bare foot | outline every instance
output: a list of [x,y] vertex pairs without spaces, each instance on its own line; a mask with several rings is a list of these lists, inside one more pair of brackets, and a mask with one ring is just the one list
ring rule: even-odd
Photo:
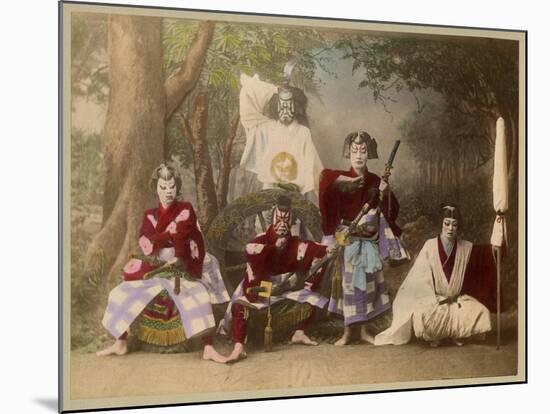
[[348,344],[350,340],[351,336],[351,332],[349,327],[345,327],[343,336],[337,341],[333,344],[336,346],[343,346]]
[[124,355],[128,353],[127,341],[125,340],[121,340],[117,339],[112,345],[100,351],[96,352],[97,357],[98,356],[119,355]]
[[246,358],[246,352],[244,351],[244,347],[242,343],[235,343],[234,349],[233,350],[230,355],[226,358],[226,363],[233,363],[237,362],[242,359]]
[[318,342],[312,340],[305,334],[303,330],[296,330],[291,339],[291,343],[294,344],[302,344],[306,345],[317,346]]
[[464,341],[460,340],[455,338],[454,340],[453,338],[453,342],[455,345],[460,347],[464,345]]
[[429,343],[431,347],[435,348],[439,347],[440,343],[440,341],[438,340],[434,340],[436,341],[432,341]]
[[211,360],[215,362],[221,363],[225,363],[227,362],[227,358],[218,353],[212,345],[205,345],[204,348],[203,355],[203,359],[206,360]]
[[360,338],[362,342],[365,342],[370,344],[374,344],[374,337],[370,334],[368,333],[365,325],[364,324],[361,328],[360,334]]

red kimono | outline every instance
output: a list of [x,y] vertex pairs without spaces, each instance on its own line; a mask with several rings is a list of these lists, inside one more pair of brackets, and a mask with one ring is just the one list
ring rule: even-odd
[[[322,219],[322,229],[324,235],[333,235],[341,220],[353,221],[363,206],[369,199],[368,193],[371,188],[378,188],[381,180],[376,174],[366,171],[364,174],[364,186],[353,193],[346,193],[339,190],[334,183],[339,176],[344,176],[353,178],[358,176],[353,168],[347,171],[324,169],[320,178],[319,203]],[[385,217],[395,236],[399,237],[402,232],[395,222],[399,212],[399,204],[394,194],[390,192],[390,196],[385,195],[380,204],[381,209]],[[378,199],[372,207],[377,207],[379,203]]]
[[[242,284],[243,295],[251,302],[257,302],[259,298],[257,293],[247,293],[248,288],[259,286],[262,281],[270,281],[271,277],[291,272],[307,272],[311,267],[315,258],[319,259],[325,256],[327,247],[311,241],[305,241],[295,236],[289,237],[285,246],[279,251],[275,245],[277,237],[272,225],[265,233],[260,235],[246,245],[247,272]],[[244,343],[247,330],[247,323],[244,317],[244,306],[238,302],[230,305],[232,339],[236,343]],[[311,291],[315,291],[321,283],[323,272],[322,266],[311,280]],[[310,317],[300,323],[297,328],[304,331],[314,316],[313,310]]]
[[[310,268],[314,259],[324,257],[326,253],[326,246],[321,245],[311,241],[303,241],[299,237],[293,236],[289,237],[286,246],[279,251],[275,245],[277,236],[271,225],[267,232],[257,237],[248,243],[245,254],[248,265],[247,274],[243,282],[243,287],[246,297],[252,302],[257,301],[258,295],[253,293],[246,293],[247,289],[251,287],[256,287],[260,285],[261,281],[269,281],[272,276],[290,272],[298,272],[303,273],[307,272]],[[322,272],[318,272],[311,280],[312,284],[312,290],[316,289],[321,281],[322,276]],[[301,257],[299,249],[305,249],[305,254]],[[256,253],[260,249],[262,250]]]
[[[151,257],[157,256],[162,260],[167,261],[177,257],[190,275],[196,278],[201,278],[205,249],[203,238],[201,233],[197,226],[197,219],[192,205],[187,202],[175,202],[165,210],[162,206],[145,211],[139,238],[139,245],[143,254]],[[179,319],[179,313],[172,299],[166,294],[161,293],[145,308],[138,333],[138,337],[147,342],[159,345],[173,345],[184,340]],[[142,280],[147,272],[154,270],[158,266],[153,266],[141,260],[133,259],[124,267],[122,277],[124,281]]]
[[[492,253],[492,245],[473,245],[465,272],[461,293],[469,295],[473,297],[487,307],[490,311],[495,312],[497,300],[496,289],[496,265]],[[450,281],[455,261],[457,243],[454,244],[451,254],[448,257],[439,236],[438,239],[438,248],[440,260],[447,280]]]

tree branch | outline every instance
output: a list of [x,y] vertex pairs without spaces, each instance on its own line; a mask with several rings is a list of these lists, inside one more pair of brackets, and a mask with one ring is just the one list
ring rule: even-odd
[[227,196],[229,185],[229,178],[231,170],[231,155],[233,146],[240,120],[240,113],[238,112],[232,117],[227,134],[224,141],[223,156],[220,166],[216,189],[217,193],[218,205],[220,209],[224,208],[227,202]]
[[196,36],[191,44],[186,60],[180,66],[165,82],[166,102],[166,121],[173,115],[177,108],[195,86],[198,80],[206,57],[207,49],[212,39],[215,26],[215,22],[206,21],[202,21],[199,25]]
[[176,115],[178,121],[179,121],[183,134],[184,137],[190,145],[192,145],[194,139],[191,127],[185,115],[182,111],[178,111]]

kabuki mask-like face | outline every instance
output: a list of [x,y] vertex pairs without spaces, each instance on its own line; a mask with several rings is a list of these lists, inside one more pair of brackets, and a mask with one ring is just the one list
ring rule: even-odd
[[278,237],[286,237],[290,235],[291,225],[291,211],[288,209],[276,208],[274,212],[273,225],[274,230]]
[[177,190],[176,181],[174,177],[173,177],[168,180],[162,179],[164,178],[159,178],[157,182],[157,192],[161,205],[165,208],[169,207],[175,201],[176,197]]
[[278,106],[278,114],[280,122],[286,125],[290,124],[293,120],[295,115],[294,102],[292,94],[288,93],[282,93],[279,95]]
[[458,231],[458,220],[454,218],[446,217],[443,220],[441,233],[442,237],[450,241],[455,241],[457,237]]
[[365,168],[367,163],[368,154],[367,145],[365,142],[355,140],[351,142],[350,149],[350,158],[351,166],[356,170],[361,170]]

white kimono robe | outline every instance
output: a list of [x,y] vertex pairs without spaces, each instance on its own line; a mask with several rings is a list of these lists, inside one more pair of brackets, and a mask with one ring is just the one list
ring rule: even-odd
[[318,188],[318,178],[323,168],[317,151],[313,143],[309,128],[300,124],[295,120],[287,126],[262,114],[264,107],[277,90],[275,86],[260,80],[257,76],[251,77],[241,74],[240,113],[241,120],[246,132],[246,145],[240,163],[241,167],[257,175],[259,181],[263,183],[263,188],[272,188],[277,183],[289,183],[296,184],[303,195]]
[[443,270],[438,249],[438,239],[434,238],[427,241],[421,250],[414,264],[397,293],[393,306],[393,319],[391,327],[375,336],[375,345],[383,345],[390,344],[399,345],[409,342],[413,332],[418,337],[428,341],[432,341],[448,338],[463,338],[490,331],[491,327],[489,310],[476,299],[468,295],[461,295],[464,277],[472,249],[472,243],[464,240],[458,240],[455,261],[450,280],[448,281]]

